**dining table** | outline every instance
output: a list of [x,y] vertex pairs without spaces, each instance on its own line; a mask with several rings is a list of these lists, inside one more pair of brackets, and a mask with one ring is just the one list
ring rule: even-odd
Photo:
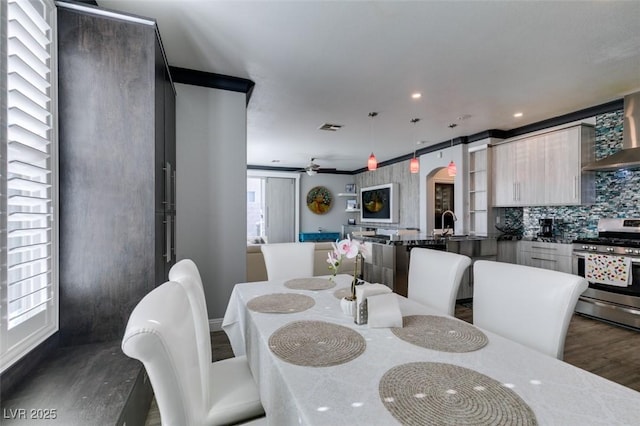
[[640,425],[640,393],[520,344],[394,293],[404,326],[371,328],[368,324],[355,324],[353,316],[343,313],[341,298],[350,292],[352,276],[344,274],[333,276],[241,283],[234,286],[221,327],[229,338],[235,356],[246,356],[270,425],[383,425],[406,424],[586,425]]

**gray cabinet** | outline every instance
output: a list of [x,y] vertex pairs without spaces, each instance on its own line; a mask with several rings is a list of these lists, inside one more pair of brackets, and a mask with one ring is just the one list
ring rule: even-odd
[[516,195],[515,186],[516,182],[515,171],[516,145],[508,143],[497,145],[491,147],[493,162],[493,205],[498,206],[512,206],[516,205]]
[[572,259],[571,255],[572,249],[572,244],[566,244],[531,241],[518,241],[518,263],[523,265],[558,271],[568,273],[572,273]]
[[526,138],[513,142],[509,142],[494,146],[493,151],[494,161],[493,165],[494,177],[493,182],[494,206],[509,206],[542,205],[544,198],[544,165],[543,152],[540,138]]
[[102,15],[102,10],[74,4],[72,9],[62,2],[58,7],[59,79],[60,243],[60,335],[62,345],[68,345],[120,339],[130,312],[144,295],[167,278],[167,273],[175,258],[175,95],[155,23],[118,14]]
[[582,125],[563,129],[546,134],[544,139],[545,161],[545,205],[571,205],[591,203],[595,202],[595,172],[582,172],[582,167],[594,160],[594,145],[595,131],[592,126]]
[[510,140],[498,145],[493,146],[493,206],[502,206],[578,205],[593,202],[595,198],[594,172],[583,172],[581,167],[593,160],[594,140],[594,130],[592,126],[582,124]]
[[[375,243],[365,242],[365,248],[369,256],[365,257],[363,273],[363,279],[368,282],[385,284],[393,290],[399,292],[395,285],[396,271],[396,250],[402,250],[406,247]],[[404,294],[406,296],[406,289]]]
[[518,240],[502,240],[497,242],[497,250],[496,261],[515,264],[519,263],[518,262]]

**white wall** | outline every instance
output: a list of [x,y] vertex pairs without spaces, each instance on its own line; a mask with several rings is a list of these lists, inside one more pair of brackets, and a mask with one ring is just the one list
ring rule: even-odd
[[420,187],[419,191],[420,205],[420,229],[424,232],[431,233],[433,229],[433,221],[428,222],[428,215],[429,207],[433,204],[433,200],[428,200],[428,176],[432,174],[436,169],[446,167],[452,159],[457,167],[457,173],[454,180],[455,190],[454,197],[455,213],[459,220],[455,222],[454,230],[455,234],[464,234],[464,217],[465,207],[466,181],[465,177],[467,168],[466,161],[466,146],[461,144],[441,150],[433,152],[420,156]]
[[[326,232],[341,232],[342,225],[347,223],[347,218],[352,218],[359,219],[358,213],[351,213],[345,212],[347,197],[338,197],[337,193],[344,193],[346,184],[356,182],[353,175],[325,174],[321,173],[310,177],[306,174],[301,174],[300,197],[300,226],[301,232],[318,232],[319,228]],[[315,214],[307,207],[306,200],[307,193],[315,186],[324,186],[330,191],[333,197],[332,207],[328,212],[322,215]]]
[[183,84],[176,84],[177,96],[176,126],[177,138],[177,259],[191,258],[198,266],[203,280],[209,317],[222,319],[234,284],[246,281],[246,94]]

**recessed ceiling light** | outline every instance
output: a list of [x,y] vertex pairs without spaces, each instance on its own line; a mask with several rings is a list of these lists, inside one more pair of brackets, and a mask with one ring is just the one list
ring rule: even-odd
[[523,116],[523,113],[522,112],[518,112],[513,114],[514,117],[519,118]]
[[420,99],[422,95],[420,94],[422,93],[417,92],[415,93],[414,93],[410,96],[414,99]]

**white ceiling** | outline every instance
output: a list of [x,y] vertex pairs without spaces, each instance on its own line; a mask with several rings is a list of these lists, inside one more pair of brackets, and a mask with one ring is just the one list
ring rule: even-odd
[[[379,162],[413,152],[417,148],[490,129],[511,129],[622,98],[626,94],[640,90],[640,1],[537,2],[533,1],[485,2],[307,1],[97,0],[100,6],[157,19],[169,65],[250,79],[256,83],[248,109],[248,165],[304,167],[313,156],[321,166],[353,171],[366,166],[367,155],[374,151]],[[342,124],[343,128],[335,133],[317,130],[324,123]],[[414,92],[422,92],[422,99],[415,101],[409,96]],[[376,119],[367,118],[370,111],[380,112]],[[515,111],[524,113],[523,118],[513,118]],[[409,123],[415,117],[422,119],[416,125]],[[452,122],[459,125],[453,130],[448,127]]]

